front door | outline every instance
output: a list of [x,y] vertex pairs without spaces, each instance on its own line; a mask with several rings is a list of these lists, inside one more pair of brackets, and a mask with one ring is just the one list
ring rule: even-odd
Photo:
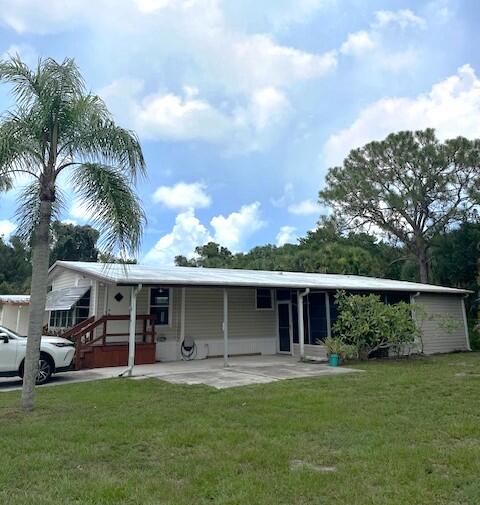
[[291,353],[292,331],[292,319],[291,302],[278,302],[278,335],[279,339],[278,348],[279,352],[284,353]]
[[[126,316],[129,318],[130,314],[130,309],[131,287],[125,286],[109,286],[108,297],[108,315],[117,316]],[[117,339],[113,337],[109,341],[128,341],[129,324],[129,320],[125,320],[117,321],[108,321],[107,333],[110,335],[118,335]]]

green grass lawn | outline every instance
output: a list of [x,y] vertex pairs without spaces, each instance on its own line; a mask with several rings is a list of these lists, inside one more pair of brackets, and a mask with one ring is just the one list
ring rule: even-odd
[[480,501],[480,354],[459,354],[441,357],[360,365],[367,373],[289,381],[222,390],[199,386],[174,386],[154,379],[137,381],[124,379],[76,384],[40,389],[37,410],[29,415],[18,411],[19,393],[0,393],[0,504],[30,504],[152,504],[313,504],[478,505]]

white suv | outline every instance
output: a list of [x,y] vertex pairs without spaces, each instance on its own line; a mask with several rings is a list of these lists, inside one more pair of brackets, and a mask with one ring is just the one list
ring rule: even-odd
[[[39,385],[47,382],[53,373],[67,371],[71,367],[75,352],[74,343],[64,338],[52,336],[42,336],[41,343],[41,349],[39,365],[39,370],[36,381]],[[23,377],[23,371],[26,348],[27,338],[18,334],[10,329],[0,326],[0,377],[11,377],[18,376]]]

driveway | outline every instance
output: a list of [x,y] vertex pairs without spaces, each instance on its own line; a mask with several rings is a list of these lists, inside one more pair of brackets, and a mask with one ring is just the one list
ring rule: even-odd
[[[268,356],[234,357],[230,358],[228,367],[223,367],[223,359],[216,358],[186,362],[182,361],[135,366],[133,379],[138,380],[149,378],[155,378],[175,384],[185,384],[190,385],[203,384],[219,389],[256,384],[268,383],[288,379],[329,376],[357,372],[358,370],[342,367],[333,368],[323,363],[302,363],[292,356]],[[68,372],[56,375],[46,387],[72,383],[105,379],[118,377],[125,367],[112,367]],[[0,379],[0,392],[21,389],[21,381],[17,379]]]

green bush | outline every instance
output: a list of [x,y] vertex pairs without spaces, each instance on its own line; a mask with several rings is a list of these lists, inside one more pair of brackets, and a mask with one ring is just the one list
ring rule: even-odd
[[419,335],[419,331],[412,317],[410,305],[404,302],[390,305],[384,304],[379,296],[374,294],[366,295],[349,295],[340,290],[335,298],[339,313],[338,319],[334,325],[333,330],[336,337],[346,344],[354,346],[360,359],[367,359],[375,350],[389,348],[401,352],[407,345],[413,343]]

